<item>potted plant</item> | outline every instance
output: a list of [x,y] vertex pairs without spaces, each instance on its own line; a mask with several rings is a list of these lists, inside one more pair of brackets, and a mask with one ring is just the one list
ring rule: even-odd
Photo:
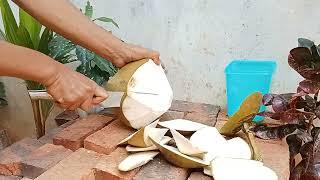
[[[320,45],[315,45],[313,41],[299,37],[298,42],[299,47],[292,49],[289,54],[288,59],[289,66],[299,73],[304,79],[299,84],[296,92],[283,94],[266,94],[263,98],[263,104],[272,107],[272,111],[266,111],[259,114],[276,120],[280,120],[283,124],[278,126],[272,127],[262,124],[255,126],[252,130],[257,137],[264,139],[280,139],[285,138],[289,146],[290,156],[290,180],[307,179],[320,179],[319,175],[320,171],[318,167],[320,162],[320,128],[315,125],[315,121],[319,121],[320,115],[320,101],[318,97],[320,86]],[[301,161],[296,161],[296,156],[301,156]]]
[[[105,60],[99,56],[86,49],[75,44],[50,30],[42,25],[19,7],[19,25],[14,16],[11,8],[7,0],[0,0],[0,8],[4,27],[4,31],[0,30],[0,34],[3,39],[11,43],[39,51],[40,52],[47,55],[64,64],[77,60],[81,62],[81,64],[77,69],[77,71],[82,73],[96,82],[101,85],[118,70],[110,62]],[[30,81],[25,81],[31,100],[35,121],[37,138],[45,134],[45,122],[53,106],[53,102],[49,99],[44,98],[37,96],[37,92],[45,90],[44,86],[36,82]],[[93,9],[88,0],[85,9],[84,14],[92,19]],[[109,22],[118,27],[117,23],[110,18],[104,17],[94,18],[93,21],[98,21]]]

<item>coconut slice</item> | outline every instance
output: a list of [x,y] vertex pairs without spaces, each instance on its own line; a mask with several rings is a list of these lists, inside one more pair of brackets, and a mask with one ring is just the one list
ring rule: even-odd
[[170,108],[173,96],[172,88],[171,87],[163,69],[161,66],[157,65],[151,60],[141,60],[129,64],[120,69],[118,73],[107,83],[106,89],[112,91],[121,91],[125,92],[121,101],[120,105],[123,118],[120,118],[125,124],[136,129],[142,128],[153,121],[159,117],[164,113]]
[[[264,180],[276,180],[278,179],[276,174],[270,169],[264,166],[263,166],[262,162],[251,160],[240,159],[222,158],[216,158],[216,159],[212,161],[211,165],[212,169],[212,174],[215,180],[225,180],[236,179],[257,180],[255,179]],[[231,171],[232,173],[229,172]]]
[[237,137],[227,141],[227,142],[223,147],[220,152],[218,156],[221,157],[227,158],[246,159],[251,159],[252,155],[251,149],[249,145],[248,145],[246,141],[239,137]]
[[158,121],[155,121],[147,126],[138,130],[138,131],[126,138],[119,143],[119,145],[128,144],[138,147],[142,147],[143,148],[148,147],[153,145],[149,138],[149,135],[152,135],[155,139],[160,141],[164,136],[168,129],[162,128],[155,128],[157,125]]
[[176,120],[172,120],[160,122],[159,123],[160,126],[170,129],[173,129],[181,133],[182,134],[190,134],[202,128],[207,127],[206,125],[199,123],[188,120],[182,119],[174,119]]
[[179,151],[184,154],[192,156],[201,157],[201,159],[206,152],[207,154],[207,151],[205,151],[195,146],[191,143],[189,139],[185,138],[185,137],[175,130],[174,129],[170,129],[170,131],[172,135],[174,140],[175,140],[176,146],[177,146]]
[[[129,145],[127,147],[126,145],[126,150],[129,152],[139,152],[148,151],[157,150],[158,148],[154,145],[153,145],[149,147],[141,148],[142,147],[137,147]],[[173,138],[167,137],[169,136],[164,136],[162,140],[159,142],[162,144],[166,144]]]
[[130,155],[126,158],[118,165],[118,169],[121,171],[129,171],[136,168],[141,166],[147,163],[153,159],[159,152],[151,151],[147,152],[141,152],[135,153]]
[[152,136],[150,136],[150,138],[152,141],[158,148],[165,159],[169,162],[179,167],[188,168],[199,168],[204,167],[209,165],[209,163],[207,163],[198,158],[194,157],[191,157],[181,153],[177,148],[170,146],[162,144],[154,140]]

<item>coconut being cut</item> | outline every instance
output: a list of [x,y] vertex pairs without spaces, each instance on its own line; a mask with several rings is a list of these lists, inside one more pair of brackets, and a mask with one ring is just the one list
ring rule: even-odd
[[163,69],[160,65],[156,65],[152,60],[140,60],[128,64],[119,70],[114,77],[109,80],[105,88],[110,91],[120,91],[125,92],[120,103],[121,107],[121,111],[123,118],[120,118],[125,124],[136,129],[139,129],[149,124],[158,118],[167,111],[170,107],[172,102],[173,96],[172,88],[171,87]]

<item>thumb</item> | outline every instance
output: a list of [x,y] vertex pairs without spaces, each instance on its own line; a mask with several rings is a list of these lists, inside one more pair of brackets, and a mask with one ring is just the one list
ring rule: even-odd
[[108,95],[106,91],[104,90],[105,89],[99,86],[97,86],[96,90],[95,88],[94,96],[92,100],[92,104],[98,104],[105,100],[106,98],[107,100]]

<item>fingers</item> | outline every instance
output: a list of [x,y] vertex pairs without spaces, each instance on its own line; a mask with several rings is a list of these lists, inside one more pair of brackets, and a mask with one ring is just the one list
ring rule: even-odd
[[96,105],[100,103],[106,99],[107,99],[108,95],[106,91],[104,90],[105,89],[99,86],[98,85],[95,89],[94,95],[92,99],[92,104],[95,104]]
[[155,51],[149,51],[149,58],[150,58],[156,63],[154,64],[160,65],[160,56],[159,52]]

